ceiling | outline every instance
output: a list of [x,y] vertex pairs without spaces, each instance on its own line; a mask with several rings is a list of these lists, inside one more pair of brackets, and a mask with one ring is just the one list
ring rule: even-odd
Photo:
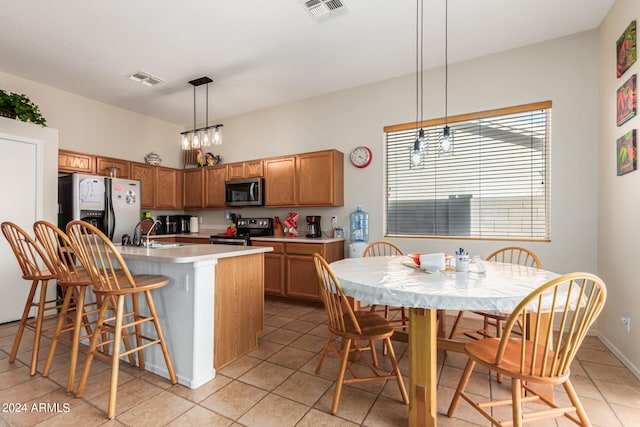
[[[216,0],[186,0],[179,3],[167,0],[122,0],[100,1],[72,0],[0,0],[0,70],[70,92],[187,127],[193,126],[193,88],[188,81],[205,75],[215,80],[209,87],[209,125],[230,116],[416,72],[416,2],[412,0],[343,0],[348,11],[320,22],[311,17],[300,0],[242,1]],[[615,0],[449,0],[449,63],[460,61],[597,28]],[[444,65],[445,0],[424,0],[424,69]],[[152,88],[131,81],[126,77],[140,69],[166,81]],[[205,90],[203,85],[197,92],[197,125],[204,123]],[[0,80],[0,88],[7,89]]]

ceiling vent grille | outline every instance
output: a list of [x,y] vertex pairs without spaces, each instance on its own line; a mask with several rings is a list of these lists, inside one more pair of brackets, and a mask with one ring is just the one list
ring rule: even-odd
[[319,21],[323,21],[334,16],[347,12],[348,9],[342,0],[303,0],[302,3],[312,17]]
[[127,77],[131,80],[146,86],[154,86],[165,81],[161,79],[143,71],[136,71]]

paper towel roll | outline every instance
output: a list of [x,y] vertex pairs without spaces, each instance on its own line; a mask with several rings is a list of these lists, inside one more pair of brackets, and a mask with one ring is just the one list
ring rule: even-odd
[[189,231],[192,233],[196,233],[199,232],[199,217],[195,216],[191,216],[190,219],[190,227]]
[[445,253],[436,253],[434,254],[424,254],[420,256],[420,266],[424,269],[433,272],[443,270],[445,270],[446,266]]

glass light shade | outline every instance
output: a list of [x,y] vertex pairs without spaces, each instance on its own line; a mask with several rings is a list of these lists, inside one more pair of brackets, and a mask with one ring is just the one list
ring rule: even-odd
[[214,129],[213,136],[213,144],[216,145],[221,145],[222,143],[222,132],[220,128],[219,127],[215,127]]
[[191,148],[195,149],[200,148],[200,138],[198,134],[198,132],[193,132],[192,135],[191,144]]
[[188,150],[190,147],[190,142],[188,136],[188,134],[182,134],[181,137],[181,145],[183,150]]
[[205,129],[202,133],[202,145],[203,147],[207,147],[211,146],[211,133],[209,129]]
[[440,151],[445,153],[449,153],[453,151],[454,143],[454,131],[447,126],[445,126],[443,130],[442,138],[440,144]]

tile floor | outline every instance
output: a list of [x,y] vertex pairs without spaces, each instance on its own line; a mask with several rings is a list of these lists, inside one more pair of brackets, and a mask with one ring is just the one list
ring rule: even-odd
[[[68,347],[60,344],[49,378],[40,375],[50,340],[44,337],[37,376],[29,377],[28,370],[33,333],[26,331],[17,362],[9,364],[8,359],[17,323],[0,325],[0,426],[70,426],[124,425],[131,426],[279,426],[407,426],[408,407],[401,402],[395,381],[345,386],[337,415],[329,415],[337,366],[336,359],[328,359],[318,376],[314,370],[327,335],[324,309],[267,300],[265,304],[265,329],[257,349],[220,370],[214,380],[194,391],[179,385],[171,386],[168,380],[123,364],[120,371],[116,419],[106,420],[109,366],[95,359],[84,396],[78,399],[63,390],[66,383]],[[593,424],[599,426],[636,426],[640,424],[640,382],[593,336],[585,341],[572,367],[572,380]],[[450,354],[439,364],[438,407],[439,426],[489,426],[466,402],[461,402],[454,419],[444,415],[465,362],[464,355]],[[474,373],[468,390],[480,396],[508,395],[508,380],[501,384],[489,379],[486,372],[479,370]],[[408,352],[405,344],[394,343],[402,372],[408,373]],[[537,425],[574,425],[561,420],[542,423]],[[563,390],[557,389],[554,396],[559,401],[567,400]]]

